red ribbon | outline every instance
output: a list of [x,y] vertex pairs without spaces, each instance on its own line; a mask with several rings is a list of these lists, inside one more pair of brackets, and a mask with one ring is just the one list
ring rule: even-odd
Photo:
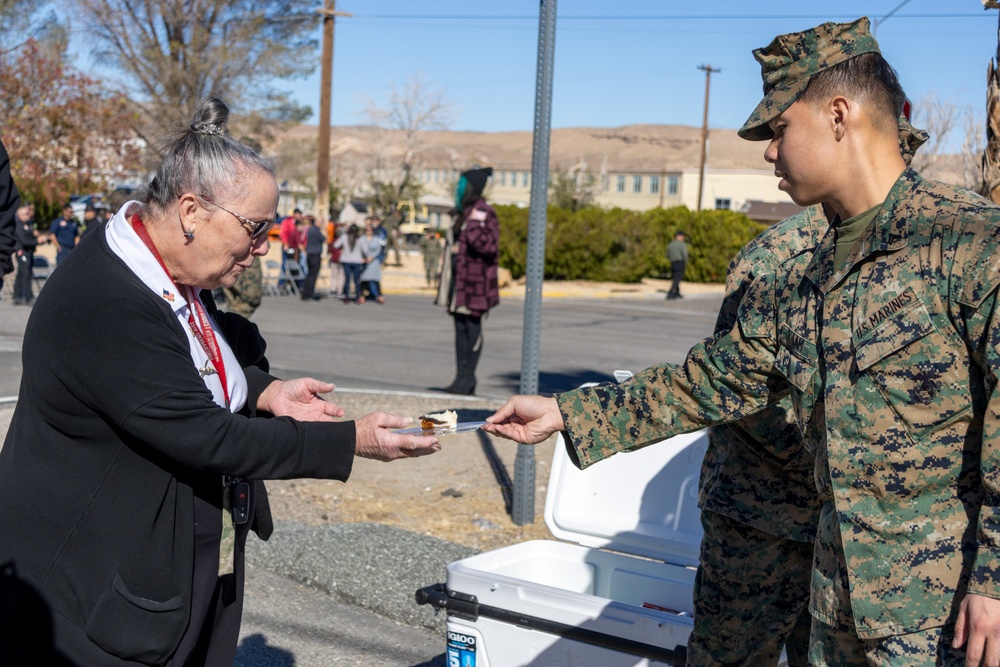
[[[151,252],[165,272],[185,299],[188,306],[188,324],[194,336],[208,356],[220,379],[227,409],[230,405],[227,379],[223,356],[210,321],[202,303],[190,286],[183,286],[185,291],[181,291],[172,277],[138,213],[131,217],[131,225],[136,233]],[[197,323],[194,315],[197,314]]]

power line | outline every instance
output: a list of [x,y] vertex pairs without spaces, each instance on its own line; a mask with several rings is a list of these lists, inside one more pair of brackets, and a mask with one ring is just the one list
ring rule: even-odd
[[[831,18],[858,18],[855,14],[835,16],[825,15],[709,15],[628,15],[621,14],[617,15],[574,15],[560,16],[558,20],[592,20],[596,21],[617,20],[733,20],[831,20]],[[375,19],[380,20],[393,19],[416,20],[522,20],[537,21],[537,15],[483,15],[479,16],[438,14],[430,15],[406,14],[355,14],[355,19]],[[930,14],[909,14],[896,16],[897,19],[982,18],[982,14],[956,14],[932,13]]]

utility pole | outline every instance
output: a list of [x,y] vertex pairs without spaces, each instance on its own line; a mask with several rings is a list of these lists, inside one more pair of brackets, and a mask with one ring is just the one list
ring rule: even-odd
[[721,72],[721,69],[715,69],[710,65],[702,65],[697,68],[706,72],[705,96],[701,142],[700,172],[699,179],[697,207],[696,209],[699,213],[702,209],[702,201],[704,185],[708,131],[708,111],[709,101],[710,79],[711,74]]
[[320,107],[316,186],[317,192],[315,207],[316,217],[323,230],[329,214],[329,183],[331,107],[334,42],[334,25],[336,16],[350,17],[351,14],[335,11],[336,0],[327,0],[325,9],[316,10],[323,16],[323,36]]

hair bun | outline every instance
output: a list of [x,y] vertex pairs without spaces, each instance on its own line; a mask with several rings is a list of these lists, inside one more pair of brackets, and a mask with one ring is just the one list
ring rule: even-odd
[[204,101],[192,118],[191,130],[197,134],[216,136],[229,136],[228,128],[229,108],[223,101],[215,97],[210,97]]

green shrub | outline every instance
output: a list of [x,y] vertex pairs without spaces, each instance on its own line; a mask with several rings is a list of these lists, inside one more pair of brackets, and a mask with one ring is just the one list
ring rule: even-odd
[[[677,231],[684,231],[689,238],[690,256],[686,271],[686,280],[697,282],[724,282],[728,265],[739,249],[766,227],[737,212],[722,210],[693,212],[685,207],[652,210],[641,212],[619,209],[586,208],[574,211],[550,206],[547,212],[545,278],[550,279],[637,282],[646,277],[667,277],[670,269],[665,249]],[[529,209],[512,206],[496,206],[501,225],[500,265],[510,270],[515,279],[525,275],[526,268]]]

